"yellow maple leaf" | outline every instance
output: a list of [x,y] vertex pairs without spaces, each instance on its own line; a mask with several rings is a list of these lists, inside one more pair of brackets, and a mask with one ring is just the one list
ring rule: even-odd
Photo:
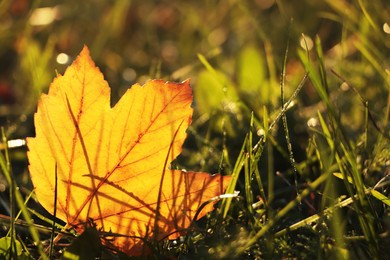
[[[166,237],[174,238],[186,231],[202,203],[222,193],[230,180],[229,176],[203,174],[169,169],[169,163],[180,154],[192,116],[192,92],[188,81],[181,83],[164,82],[160,80],[151,80],[142,86],[137,84],[130,88],[112,109],[110,105],[110,89],[102,74],[90,57],[88,48],[84,47],[81,53],[64,74],[54,79],[47,95],[43,94],[38,104],[38,110],[34,117],[36,132],[36,137],[27,139],[28,149],[29,169],[38,200],[51,214],[57,205],[57,217],[66,222],[68,227],[77,226],[91,219],[101,228],[123,236],[116,237],[113,243],[121,250],[129,254],[138,254],[142,244],[141,237],[152,237],[159,239]],[[200,218],[213,208],[213,204],[209,204],[201,211]],[[57,192],[57,202],[54,201],[55,188]]]

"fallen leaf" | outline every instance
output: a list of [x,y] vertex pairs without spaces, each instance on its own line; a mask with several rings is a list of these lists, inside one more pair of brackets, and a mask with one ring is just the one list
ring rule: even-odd
[[[173,238],[185,233],[201,204],[222,193],[230,180],[230,176],[213,175],[169,169],[169,163],[180,154],[192,116],[192,92],[188,81],[181,83],[164,82],[160,80],[151,80],[142,86],[137,84],[130,87],[114,107],[110,107],[110,89],[102,74],[90,57],[88,48],[84,47],[81,53],[64,74],[56,77],[51,84],[48,94],[43,94],[38,104],[38,109],[34,117],[36,133],[36,137],[27,139],[28,149],[29,168],[37,199],[53,215],[55,204],[57,208],[56,216],[66,222],[68,227],[80,226],[92,219],[101,230],[121,235],[112,242],[121,250],[129,254],[139,254],[143,237],[161,239],[166,237]],[[210,202],[199,214],[199,219],[214,208]]]

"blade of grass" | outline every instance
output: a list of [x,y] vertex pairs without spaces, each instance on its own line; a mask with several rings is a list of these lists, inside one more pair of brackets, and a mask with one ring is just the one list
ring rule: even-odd
[[57,205],[57,186],[58,174],[57,169],[57,165],[56,163],[55,170],[55,176],[54,199],[54,204],[53,202],[54,207],[53,214],[53,218],[52,231],[50,239],[50,243],[49,258],[51,259],[53,254],[54,244],[55,232],[55,228],[56,220],[55,222],[56,217]]
[[[369,251],[374,258],[378,255],[378,240],[376,239],[376,235],[373,220],[374,222],[374,218],[371,212],[366,196],[364,192],[363,182],[359,171],[356,166],[356,161],[352,159],[357,157],[352,156],[352,151],[348,150],[343,143],[338,144],[344,152],[344,154],[336,156],[337,161],[344,178],[344,183],[349,183],[347,180],[349,172],[353,181],[353,185],[357,191],[357,197],[353,205],[356,212],[361,227],[369,247]],[[350,191],[350,197],[354,197],[353,190],[351,186]]]
[[[12,186],[14,190],[15,201],[21,210],[24,218],[29,226],[29,230],[34,242],[36,245],[42,259],[48,259],[48,258],[44,251],[42,244],[41,245],[39,234],[33,224],[34,224],[32,219],[24,203],[23,197],[22,196],[14,181],[14,179],[11,175],[11,173],[8,169],[7,165],[9,162],[4,157],[2,153],[0,153],[0,166],[6,179],[10,186]],[[4,135],[3,133],[3,137],[4,139]]]
[[[266,206],[267,204],[267,198],[265,194],[264,188],[260,173],[259,167],[256,166],[259,164],[254,164],[254,159],[252,147],[253,147],[252,140],[251,141],[249,153],[250,155],[250,159],[252,162],[251,164],[253,168],[254,166],[254,174],[257,184],[259,188],[260,198],[261,196],[262,201]],[[264,124],[263,129],[268,129],[268,114],[265,106],[264,105],[263,120]],[[267,135],[269,135],[265,132],[261,134],[264,135],[264,138],[267,139]],[[268,189],[270,190],[273,185],[271,187],[269,184]],[[270,156],[269,156],[269,157],[273,158]]]
[[[321,214],[315,214],[300,221],[294,224],[289,226],[289,227],[279,231],[275,235],[275,237],[283,236],[288,232],[292,231],[304,226],[309,225],[316,222],[321,218],[326,215],[330,215],[335,208],[340,208],[345,207],[355,202],[357,195],[353,197],[349,197],[340,201],[332,206],[327,208]],[[390,206],[390,199],[381,193],[373,189],[369,188],[365,188],[365,194],[370,194],[385,204]],[[343,173],[334,172],[333,175],[340,179],[344,179]],[[348,177],[348,182],[353,183],[352,177]]]
[[[283,126],[285,134],[289,156],[289,158],[294,174],[294,180],[296,192],[297,196],[298,196],[299,191],[298,190],[298,175],[297,171],[296,164],[292,148],[288,126],[286,114],[284,113],[282,117]],[[282,73],[280,81],[280,89],[281,105],[284,110],[285,108],[285,101],[284,92],[285,84],[286,70],[287,62],[289,47],[289,38],[288,38],[285,52],[283,65],[282,69]]]
[[288,232],[290,232],[298,229],[305,226],[314,224],[315,223],[322,218],[327,215],[331,215],[335,208],[342,208],[347,206],[353,203],[354,199],[350,196],[349,198],[342,200],[339,202],[330,207],[326,208],[321,214],[315,214],[289,226],[289,227],[279,231],[273,236],[278,237],[285,235]]
[[364,4],[362,0],[358,0],[359,5],[364,15],[364,16],[372,27],[374,28],[374,30],[378,32],[379,30],[379,29],[368,12],[367,9]]
[[[232,177],[229,185],[225,193],[228,194],[234,194],[235,189],[241,170],[243,167],[245,163],[245,156],[246,158],[245,151],[246,144],[248,141],[248,135],[247,135],[242,146],[241,150],[237,159],[232,173]],[[233,198],[228,198],[222,202],[222,207],[221,205],[222,213],[222,217],[225,218],[227,217],[230,207],[232,199]]]
[[[27,208],[27,204],[31,197],[32,197],[33,193],[32,191],[26,198],[24,202],[24,204]],[[17,215],[16,213],[16,216],[14,218],[14,222],[17,221],[22,213],[22,212],[20,209]],[[10,230],[7,235],[8,237],[10,233]]]
[[[247,206],[248,211],[253,215],[253,210],[252,206],[253,202],[253,195],[251,181],[251,174],[252,166],[250,160],[250,156],[249,152],[246,152],[245,154],[244,167],[245,195]],[[247,146],[246,150],[250,150],[251,146],[252,135],[251,131],[249,131],[248,138]]]
[[[10,256],[12,256],[17,255],[16,242],[15,221],[15,187],[13,184],[13,180],[9,180],[7,177],[7,181],[9,182],[10,196],[10,229],[6,237],[10,236]],[[9,173],[9,175],[12,175],[9,156],[7,144],[8,144],[8,142],[5,135],[4,128],[1,128],[2,134],[2,140],[5,147],[5,159],[6,165],[4,171],[5,172]]]
[[[42,233],[49,234],[51,234],[52,230],[52,228],[51,227],[35,224],[33,224],[34,228],[38,231]],[[63,230],[62,232],[63,226],[56,224],[56,227],[57,231],[55,232],[61,233],[64,235],[66,235],[74,237],[76,235],[75,234]],[[0,214],[0,223],[3,225],[8,226],[10,222],[10,217],[5,215]],[[32,226],[25,221],[20,219],[16,220],[15,221],[15,225],[18,227],[25,227],[30,228],[28,227]],[[33,214],[34,214],[33,210],[29,209],[28,210]],[[37,215],[39,215],[38,212]]]
[[[50,220],[52,219],[46,217],[35,210],[30,208],[27,208],[27,209],[29,212],[48,224],[48,226],[53,226],[53,220]],[[64,226],[56,222],[54,222],[55,228],[64,231],[66,228],[66,226]]]
[[254,124],[254,114],[253,111],[251,115],[250,126],[250,130],[248,136],[248,140],[246,150],[247,150],[247,154],[245,162],[245,187],[247,204],[249,212],[253,215],[253,206],[252,208],[253,203],[252,180],[256,179],[258,186],[261,191],[262,187],[262,183],[261,178],[259,173],[257,161],[254,158],[252,149],[253,139],[253,132],[255,131]]
[[365,44],[359,41],[357,41],[353,43],[355,46],[360,52],[375,69],[384,79],[385,77],[385,76],[382,65],[378,63],[378,57],[374,56],[371,51],[371,47],[369,50],[368,48]]
[[[387,196],[372,188],[370,188],[364,187],[364,192],[365,194],[369,194],[369,193],[374,197],[388,206],[390,206],[390,198],[387,197]],[[333,173],[334,176],[340,179],[344,179],[344,176],[341,174],[343,173]],[[352,178],[349,175],[346,180],[352,184],[354,183]]]

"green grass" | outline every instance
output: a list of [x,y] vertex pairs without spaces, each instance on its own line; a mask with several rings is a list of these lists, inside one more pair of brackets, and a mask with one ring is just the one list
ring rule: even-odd
[[[35,1],[29,6],[16,6],[10,1],[0,2],[0,81],[12,85],[13,101],[0,91],[0,114],[4,131],[0,155],[1,184],[5,191],[1,193],[0,223],[3,228],[0,234],[0,257],[17,257],[22,259],[60,257],[66,247],[69,257],[95,250],[104,258],[126,258],[119,253],[101,246],[99,238],[111,235],[95,229],[93,222],[86,233],[78,235],[57,223],[36,202],[29,178],[25,147],[7,148],[6,141],[34,135],[32,117],[41,93],[46,91],[55,73],[62,73],[67,65],[56,63],[56,55],[63,52],[74,58],[84,44],[89,45],[94,59],[113,88],[113,103],[131,83],[157,77],[179,81],[191,77],[194,94],[194,116],[182,154],[174,163],[174,167],[197,171],[218,172],[234,176],[226,192],[228,196],[219,198],[216,209],[203,219],[193,223],[186,236],[174,241],[146,241],[155,257],[176,257],[204,259],[218,258],[277,259],[281,258],[320,259],[381,259],[389,257],[389,177],[390,35],[383,30],[389,9],[386,1],[297,1],[278,1],[268,8],[261,5],[268,1],[134,1],[101,1],[94,4],[84,3],[76,10],[70,7],[79,2],[69,1],[58,6],[62,13],[55,22],[42,26],[34,26],[29,21],[34,10],[45,5],[44,1]],[[56,246],[51,243],[59,232],[63,238]],[[314,42],[307,42],[300,43],[302,33]]]

